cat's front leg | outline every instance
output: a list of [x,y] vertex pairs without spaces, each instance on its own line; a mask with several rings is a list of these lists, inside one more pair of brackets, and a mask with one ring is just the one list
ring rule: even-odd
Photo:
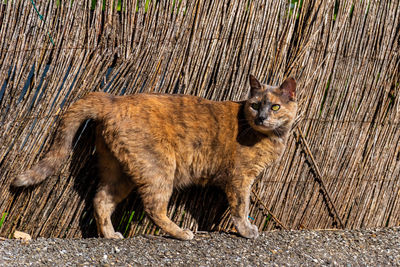
[[235,179],[228,183],[225,189],[231,211],[231,215],[235,226],[240,235],[247,238],[257,238],[259,235],[257,226],[250,223],[248,219],[249,209],[249,202],[251,186],[254,180],[245,178],[243,179]]

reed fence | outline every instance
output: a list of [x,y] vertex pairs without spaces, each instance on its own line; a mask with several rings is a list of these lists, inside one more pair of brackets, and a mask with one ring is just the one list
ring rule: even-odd
[[[252,189],[250,218],[261,230],[282,229],[349,228],[398,226],[400,222],[400,53],[400,1],[286,0],[243,1],[183,0],[158,1],[142,0],[69,1],[49,0],[2,0],[0,7],[0,236],[8,236],[16,229],[27,232],[35,237],[82,237],[95,236],[92,201],[97,181],[93,126],[90,121],[83,125],[76,138],[75,150],[60,172],[39,186],[23,189],[9,188],[13,177],[39,160],[49,148],[58,125],[60,116],[71,103],[91,91],[105,91],[116,95],[143,92],[159,92],[192,94],[215,100],[236,100],[245,98],[249,90],[248,77],[250,72],[267,84],[277,84],[291,75],[298,81],[299,117],[281,162],[267,169]],[[190,188],[186,191],[174,193],[168,211],[174,221],[193,230],[220,230],[229,231],[233,229],[224,194],[215,188]],[[160,232],[143,212],[139,197],[134,193],[117,208],[113,216],[114,226],[126,236]]]

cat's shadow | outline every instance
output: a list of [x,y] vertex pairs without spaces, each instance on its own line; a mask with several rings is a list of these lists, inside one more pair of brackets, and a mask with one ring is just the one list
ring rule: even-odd
[[[75,147],[72,158],[71,173],[74,178],[74,190],[76,190],[84,203],[84,208],[79,219],[79,226],[83,238],[98,237],[93,207],[93,201],[99,179],[97,165],[97,158],[95,153],[91,153],[95,150],[94,144],[95,134],[95,123],[89,122],[86,126],[82,126],[75,138]],[[215,187],[199,187],[193,186],[180,191],[174,191],[170,202],[170,206],[183,207],[180,212],[174,212],[171,219],[180,226],[184,219],[191,218],[196,222],[198,231],[217,231],[228,205],[224,192],[220,189]],[[141,200],[134,189],[129,196],[118,205],[112,217],[112,222],[115,230],[120,232],[126,236],[129,232],[132,225],[140,226],[144,222],[145,214]]]

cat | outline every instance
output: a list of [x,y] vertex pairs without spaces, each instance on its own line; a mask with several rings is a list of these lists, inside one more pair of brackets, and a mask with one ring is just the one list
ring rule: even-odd
[[167,207],[174,188],[182,188],[193,184],[200,185],[216,185],[223,189],[226,194],[234,224],[239,234],[246,238],[255,238],[259,235],[257,227],[248,221],[250,191],[254,180],[267,165],[279,159],[284,150],[297,111],[296,92],[296,81],[292,78],[288,78],[279,86],[269,86],[260,83],[254,76],[249,75],[250,92],[248,100],[238,101],[213,101],[190,95],[151,94],[146,93],[123,96],[115,96],[101,92],[93,92],[71,105],[64,115],[50,150],[41,161],[14,179],[13,185],[18,187],[37,184],[56,172],[71,152],[74,135],[85,120],[90,119],[97,121],[95,142],[99,160],[100,178],[97,192],[94,199],[94,210],[99,236],[107,238],[124,238],[121,234],[115,231],[111,222],[111,216],[117,204],[127,197],[131,190],[135,187],[140,195],[146,212],[157,226],[173,237],[182,240],[191,240],[194,236],[189,229],[182,229],[167,217]]

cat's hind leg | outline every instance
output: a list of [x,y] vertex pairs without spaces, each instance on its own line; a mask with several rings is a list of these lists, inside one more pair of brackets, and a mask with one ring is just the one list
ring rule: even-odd
[[123,238],[122,234],[114,230],[111,220],[111,216],[117,205],[119,203],[126,198],[133,188],[133,182],[122,173],[122,169],[118,161],[107,148],[101,136],[98,136],[96,140],[96,146],[99,162],[99,170],[100,180],[96,194],[93,203],[98,232],[100,237],[109,238],[116,238],[118,239]]
[[123,238],[122,234],[118,232],[115,232],[113,225],[112,226],[111,216],[114,211],[117,204],[123,200],[129,193],[127,189],[131,189],[131,187],[122,184],[117,182],[116,184],[103,184],[98,187],[98,190],[94,199],[94,205],[95,215],[97,226],[98,232],[100,237],[120,239]]

